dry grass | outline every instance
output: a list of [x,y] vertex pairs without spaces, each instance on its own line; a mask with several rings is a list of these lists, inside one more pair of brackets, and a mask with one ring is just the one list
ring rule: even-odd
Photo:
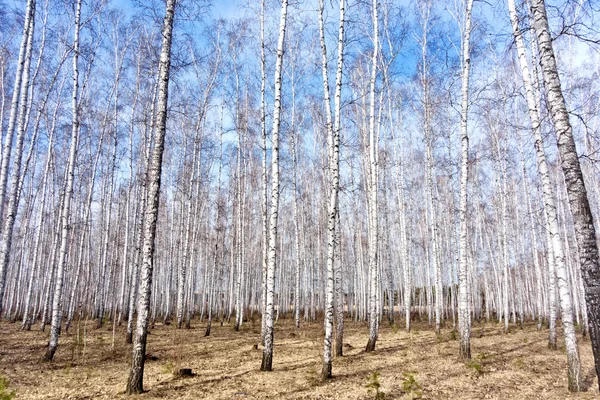
[[[145,399],[242,399],[246,398],[307,399],[374,399],[374,392],[369,393],[366,387],[374,371],[379,371],[379,382],[386,399],[418,397],[418,393],[405,393],[405,382],[413,377],[424,399],[589,399],[598,397],[597,381],[593,372],[593,360],[589,341],[579,340],[586,392],[571,395],[567,390],[565,350],[552,351],[546,348],[547,331],[537,332],[532,324],[521,330],[513,327],[511,333],[503,334],[500,326],[474,324],[472,344],[473,363],[466,365],[457,361],[458,343],[447,328],[439,339],[428,326],[416,324],[411,334],[382,323],[376,352],[364,353],[368,333],[366,325],[347,322],[345,336],[345,357],[334,359],[332,380],[323,383],[320,379],[322,344],[322,323],[305,325],[297,331],[290,320],[280,320],[275,328],[274,372],[260,372],[261,347],[255,348],[259,341],[260,321],[244,323],[240,332],[234,332],[231,326],[214,324],[211,337],[204,338],[204,325],[196,321],[190,330],[178,330],[173,326],[157,325],[148,338],[149,359],[146,363],[144,388],[149,391],[134,398]],[[85,340],[77,340],[77,326],[68,334],[62,335],[54,362],[41,363],[48,335],[40,331],[20,332],[19,325],[2,322],[0,326],[0,374],[8,378],[19,399],[122,399],[129,366],[130,348],[124,342],[124,327],[119,327],[113,350],[111,328],[93,329],[90,322]],[[178,378],[172,374],[179,368],[192,368],[194,377]]]

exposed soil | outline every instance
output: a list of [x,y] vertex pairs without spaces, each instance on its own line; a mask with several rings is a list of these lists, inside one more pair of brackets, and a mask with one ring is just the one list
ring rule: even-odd
[[[157,324],[148,337],[148,353],[145,371],[144,387],[148,392],[128,399],[250,399],[254,398],[299,399],[375,399],[375,392],[366,388],[374,371],[379,371],[380,389],[387,399],[416,397],[419,391],[424,399],[588,399],[598,398],[598,386],[593,369],[593,358],[589,341],[578,335],[586,392],[572,394],[567,391],[566,358],[563,344],[557,352],[547,349],[547,329],[537,333],[534,325],[528,325],[522,330],[513,326],[509,334],[502,333],[502,326],[474,324],[472,344],[473,363],[466,365],[457,361],[458,343],[448,327],[439,338],[426,324],[416,324],[410,334],[382,322],[376,351],[371,353],[363,351],[369,335],[367,325],[346,321],[344,357],[334,359],[332,380],[325,382],[320,381],[323,330],[321,323],[304,324],[298,331],[291,321],[280,319],[276,326],[273,372],[259,372],[262,354],[259,342],[260,320],[244,323],[240,332],[235,332],[230,325],[213,324],[211,337],[204,337],[205,324],[195,321],[190,329],[177,330],[173,325],[165,326]],[[111,326],[93,330],[94,323],[90,320],[85,331],[82,324],[75,323],[70,332],[61,336],[54,362],[46,363],[41,361],[47,341],[47,334],[39,331],[23,332],[19,330],[20,324],[0,323],[0,373],[10,381],[10,389],[17,391],[17,399],[109,399],[127,398],[123,394],[129,368],[130,346],[125,344],[124,326],[117,329],[114,347]],[[178,377],[175,373],[182,368],[192,368],[192,377]],[[413,378],[412,393],[406,393],[405,388]]]

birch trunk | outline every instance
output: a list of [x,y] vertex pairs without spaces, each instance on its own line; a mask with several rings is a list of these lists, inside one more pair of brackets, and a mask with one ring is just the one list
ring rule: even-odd
[[522,141],[519,139],[519,148],[521,163],[523,187],[525,195],[525,200],[527,204],[527,211],[529,215],[529,219],[532,237],[531,241],[533,248],[532,250],[533,254],[534,270],[536,278],[536,311],[538,324],[537,325],[538,332],[542,328],[543,318],[542,291],[542,279],[541,268],[539,264],[537,245],[537,236],[533,210],[532,207],[525,165],[525,158],[522,147]]
[[[564,248],[559,229],[555,201],[556,195],[552,186],[548,170],[541,131],[541,121],[529,70],[514,0],[508,0],[509,12],[515,38],[532,127],[534,134],[536,152],[538,160],[538,169],[542,182],[544,203],[545,207],[549,234],[555,263],[557,282],[559,291],[562,323],[568,362],[569,391],[581,391],[581,367],[574,327],[572,309],[572,301],[565,262]],[[579,172],[578,177],[568,175],[581,181],[574,185],[583,190],[583,197],[589,213],[589,207],[577,156],[565,107],[560,88],[543,2],[533,0],[534,24],[540,52],[546,91],[557,134],[561,133],[566,136],[570,136],[572,148],[568,150],[574,154],[566,154],[563,141],[563,149],[559,148],[563,162],[563,168],[568,168],[569,172],[576,166],[565,164],[565,160],[574,161]],[[591,227],[592,241],[595,247],[595,235],[590,213],[588,222],[582,221]],[[595,268],[598,269],[598,253],[596,248]],[[552,66],[547,64],[553,64],[553,70],[549,70]],[[562,106],[555,103],[562,102]]]
[[[340,0],[339,5],[340,9],[338,41],[338,60],[336,78],[335,105],[335,127],[331,126],[331,114],[329,100],[327,54],[325,42],[323,17],[324,1],[319,0],[319,22],[321,41],[324,96],[327,115],[327,121],[329,150],[330,181],[330,188],[327,218],[327,240],[328,244],[326,265],[327,273],[326,287],[325,314],[324,362],[321,376],[326,379],[332,378],[332,341],[334,310],[335,257],[336,237],[336,221],[339,215],[338,206],[338,195],[340,183],[339,158],[341,111],[341,98],[343,63],[345,8],[344,0]],[[343,340],[343,325],[339,326],[339,315],[338,317],[338,334],[336,343],[340,344]],[[340,280],[338,286],[342,285]],[[343,319],[343,308],[341,315]]]
[[[300,218],[298,212],[297,178],[297,134],[292,130],[293,137],[291,145],[293,169],[292,187],[294,207],[293,213],[295,236],[295,255],[296,253],[294,264],[295,269],[294,278],[294,319],[296,328],[300,328],[300,283],[301,267],[300,244]],[[292,124],[294,120],[292,117]]]
[[150,164],[152,136],[153,134],[156,120],[155,115],[156,97],[158,96],[159,82],[157,79],[153,92],[149,116],[151,122],[146,125],[144,152],[146,172],[142,174],[141,183],[138,195],[138,215],[135,252],[132,268],[130,286],[129,301],[128,318],[126,338],[126,343],[133,344],[133,321],[136,308],[136,302],[138,291],[139,282],[140,261],[143,243],[145,216],[147,206],[148,182],[148,173]]
[[50,129],[48,141],[48,152],[41,184],[42,190],[40,212],[35,227],[37,227],[33,250],[33,258],[31,262],[32,270],[31,270],[27,288],[27,292],[25,302],[25,309],[21,329],[30,330],[32,320],[36,316],[30,317],[30,305],[33,289],[34,278],[39,268],[40,261],[38,261],[40,252],[42,231],[44,230],[43,227],[46,204],[48,184],[47,185],[52,159],[52,151],[54,144],[54,137],[55,129]]
[[[237,187],[236,194],[237,200],[236,236],[237,238],[235,249],[236,255],[237,273],[235,285],[236,306],[235,304],[236,316],[234,330],[238,332],[243,320],[243,276],[244,272],[243,267],[243,229],[244,187],[244,179],[242,169],[243,158],[244,158],[242,147],[243,147],[243,137],[241,129],[238,133],[238,145],[237,176],[236,183]],[[236,120],[241,121],[241,117]]]
[[502,277],[503,281],[502,285],[503,295],[503,303],[504,333],[509,333],[509,278],[509,246],[507,234],[508,215],[507,204],[507,170],[508,156],[507,139],[505,136],[505,145],[501,146],[499,137],[498,139],[498,156],[501,170],[502,182],[500,191],[501,193],[501,214],[502,224],[500,237],[502,252],[502,261],[503,273]]
[[275,76],[274,104],[272,138],[272,178],[271,199],[269,229],[270,233],[269,236],[268,255],[266,277],[266,304],[265,311],[263,315],[264,331],[264,347],[261,367],[261,371],[272,371],[273,348],[274,300],[277,235],[279,195],[280,186],[279,177],[279,134],[281,110],[281,99],[282,71],[287,15],[288,0],[283,0],[281,7]]
[[367,352],[374,351],[378,335],[378,298],[377,294],[378,288],[378,281],[377,277],[378,271],[378,221],[377,217],[378,179],[378,163],[377,159],[378,145],[377,135],[375,123],[375,95],[377,72],[377,61],[379,49],[378,12],[378,4],[377,0],[373,0],[372,6],[373,10],[372,20],[373,22],[373,43],[372,66],[370,81],[370,99],[369,122],[369,181],[368,185],[369,209],[369,307],[369,338],[366,348]]
[[[221,180],[221,176],[223,164],[223,105],[221,105],[220,121],[219,126],[219,161],[217,177],[217,193],[215,201],[216,213],[215,225],[216,229],[213,258],[213,268],[211,280],[211,284],[209,288],[208,299],[208,308],[207,325],[205,333],[205,337],[210,336],[211,330],[213,309],[214,295],[217,289],[213,287],[214,278],[217,273],[217,269],[219,264],[219,252],[222,252],[224,245],[224,233],[225,227],[223,226],[221,214],[222,214],[222,209]],[[221,236],[223,236],[223,240],[221,240]]]
[[[264,21],[265,19],[265,0],[261,0],[260,30],[261,42],[261,98],[260,111],[261,125],[262,147],[262,282],[261,287],[262,291],[261,304],[261,311],[263,315],[266,311],[267,297],[267,271],[269,238],[268,221],[268,182],[267,159],[266,115],[265,96],[266,76],[265,53]],[[265,342],[266,324],[267,319],[263,317],[261,323],[261,341],[264,346]]]
[[62,221],[60,242],[59,259],[56,268],[56,278],[55,289],[52,304],[52,320],[49,344],[44,359],[48,361],[52,360],[58,345],[58,337],[62,320],[61,300],[65,266],[68,250],[68,239],[70,227],[69,223],[71,202],[73,191],[73,186],[75,166],[77,154],[79,126],[79,118],[78,114],[79,110],[78,100],[79,90],[79,72],[78,67],[81,6],[82,0],[78,0],[76,5],[73,50],[73,77],[71,139],[67,169],[67,175],[61,217]]
[[470,288],[468,277],[468,236],[467,213],[468,204],[467,198],[469,143],[468,130],[468,113],[469,101],[468,97],[470,66],[470,47],[471,19],[473,0],[466,0],[465,23],[462,44],[462,88],[461,111],[461,164],[459,216],[460,224],[460,246],[459,273],[458,277],[459,283],[458,308],[459,336],[459,356],[464,362],[471,358],[470,342],[471,322],[471,317],[469,303]]
[[[439,260],[438,248],[437,215],[436,205],[438,200],[434,198],[434,181],[433,177],[434,173],[433,168],[433,141],[430,123],[431,115],[431,106],[429,96],[429,87],[426,53],[427,40],[426,36],[427,28],[427,24],[424,29],[423,48],[423,60],[422,82],[424,93],[424,124],[426,147],[426,160],[427,192],[426,196],[429,216],[427,219],[428,223],[428,229],[431,236],[431,249],[430,251],[432,263],[434,269],[435,291],[434,305],[435,321],[435,331],[438,336],[441,331],[442,293],[441,266]],[[429,262],[426,267],[429,268]]]
[[[75,282],[72,286],[71,293],[69,297],[69,302],[67,319],[65,325],[67,331],[69,327],[72,317],[72,311],[74,311],[75,292],[77,287],[80,269],[83,262],[83,253],[84,251],[86,238],[91,238],[91,229],[92,223],[90,216],[91,212],[91,208],[94,192],[94,188],[97,171],[97,167],[100,157],[105,135],[105,130],[102,128],[95,157],[91,167],[91,175],[89,179],[86,202],[81,205],[84,207],[84,212],[83,220],[88,232],[83,232],[79,238],[78,253],[76,260],[76,270],[77,270]],[[91,155],[94,149],[90,148],[90,153]]]
[[[33,30],[32,23],[35,18],[35,14],[36,0],[29,0],[27,4],[18,59],[9,118],[4,144],[0,166],[0,219],[4,214],[4,210],[5,198],[9,173],[9,166],[13,143],[15,127],[19,110],[19,103],[22,96],[23,78],[26,62],[30,63],[31,53],[29,49],[29,56],[26,55],[30,36]],[[3,277],[0,281],[0,292],[3,296],[5,282]],[[2,296],[0,296],[0,313],[2,309]],[[23,86],[27,87],[27,83]]]
[[[17,139],[15,147],[15,155],[12,170],[12,175],[11,188],[8,203],[8,210],[2,231],[2,241],[0,249],[0,312],[2,312],[3,306],[2,300],[4,296],[6,284],[6,277],[10,259],[11,244],[13,239],[13,229],[17,215],[19,200],[19,184],[21,177],[21,170],[24,142],[26,130],[26,118],[28,102],[30,69],[31,64],[35,19],[35,0],[28,4],[28,12],[25,23],[29,25],[26,30],[27,32],[25,58],[21,71],[16,71],[23,74],[19,87],[18,115],[17,120]],[[2,218],[4,195],[6,188],[6,181],[2,182],[0,176],[0,188],[1,192],[0,201],[0,218]],[[7,134],[7,140],[13,136],[10,128]],[[12,149],[9,146],[7,153],[9,158]]]
[[[103,276],[109,265],[108,261],[109,243],[111,227],[112,204],[114,189],[114,172],[116,168],[117,158],[117,147],[118,143],[117,136],[117,115],[115,115],[115,129],[113,139],[113,147],[111,157],[111,165],[109,175],[109,187],[107,197],[107,202],[105,203],[106,213],[106,218],[104,230],[104,236],[101,253],[102,257],[100,265],[100,271]],[[101,297],[100,308],[97,323],[97,329],[101,328],[104,315],[105,303]],[[100,279],[101,288],[100,292],[102,296],[105,292],[104,287],[105,279]],[[118,96],[115,96],[115,104],[117,104]],[[115,85],[118,86],[118,78]],[[110,273],[108,278],[110,281]],[[117,107],[115,106],[115,112]]]
[[[595,363],[596,373],[600,376],[600,263],[594,225],[585,185],[566,106],[562,91],[546,14],[544,0],[532,0],[533,25],[536,35],[542,69],[543,80],[550,112],[553,121],[561,163],[567,188],[568,197],[577,239],[581,268],[586,290],[586,302],[590,325],[590,334]],[[569,390],[574,391],[580,390],[580,371],[575,369],[580,365],[569,362]],[[576,342],[567,343],[567,353],[569,358],[576,353]],[[559,287],[565,284],[559,276]]]
[[[183,237],[183,252],[181,260],[179,262],[179,267],[177,277],[177,284],[176,325],[179,330],[182,327],[184,319],[184,308],[185,306],[184,297],[187,263],[193,259],[189,256],[190,250],[190,235],[193,212],[194,211],[192,195],[192,190],[194,183],[196,160],[198,156],[198,152],[196,148],[198,140],[199,122],[196,126],[196,132],[192,146],[193,155],[192,166],[187,187],[189,190],[188,194],[184,191],[182,200],[183,204],[187,203],[186,210],[186,219]],[[187,202],[185,197],[188,197]]]
[[130,217],[133,183],[133,160],[134,156],[133,149],[134,123],[134,119],[139,95],[140,85],[140,57],[139,53],[136,62],[137,69],[136,74],[136,82],[133,102],[131,111],[129,131],[129,182],[127,186],[126,203],[125,207],[126,211],[125,220],[126,223],[125,228],[124,247],[123,252],[121,284],[119,299],[119,307],[118,324],[121,325],[126,306],[127,273],[129,262],[129,245]]
[[[343,355],[344,314],[344,293],[342,283],[342,267],[344,260],[341,256],[341,231],[339,207],[339,196],[336,216],[335,241],[335,246],[340,250],[335,253],[334,268],[334,274],[335,318],[336,325],[335,338],[335,353],[336,357],[342,357]],[[338,148],[339,146],[339,137],[338,139]],[[339,155],[338,157],[338,166],[339,164]]]
[[[400,235],[399,240],[400,249],[399,250],[402,267],[405,323],[405,328],[406,332],[410,332],[410,321],[411,299],[412,299],[411,292],[412,288],[408,256],[408,246],[406,231],[406,217],[405,192],[404,187],[405,183],[404,164],[404,149],[402,132],[399,133],[398,138],[395,137],[395,124],[393,118],[391,104],[391,96],[390,94],[389,107],[390,130],[392,133],[392,140],[397,141],[397,143],[394,147],[396,174],[396,180],[395,185],[398,202]],[[397,299],[400,305],[400,292]],[[400,121],[397,125],[401,125]]]
[[126,389],[126,395],[143,393],[143,377],[148,326],[152,285],[152,274],[155,260],[154,256],[157,220],[158,216],[162,166],[167,119],[168,94],[171,57],[171,48],[174,14],[177,0],[167,0],[162,32],[162,45],[160,57],[158,81],[159,89],[156,119],[156,130],[154,138],[154,148],[152,152],[152,157],[148,166],[148,186],[147,207],[145,211],[141,277],[138,298],[136,331],[131,368]]

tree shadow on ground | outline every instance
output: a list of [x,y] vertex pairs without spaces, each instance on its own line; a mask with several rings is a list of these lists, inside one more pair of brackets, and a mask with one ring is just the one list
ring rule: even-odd
[[596,377],[596,373],[595,368],[594,369],[593,367],[588,370],[587,374],[583,377],[582,384],[582,391],[588,391],[592,386],[594,382],[594,378]]

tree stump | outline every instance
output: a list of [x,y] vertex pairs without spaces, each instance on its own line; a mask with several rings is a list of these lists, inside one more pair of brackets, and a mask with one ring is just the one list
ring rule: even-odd
[[180,368],[175,370],[174,369],[173,375],[176,377],[181,378],[190,377],[194,376],[194,375],[191,368]]

